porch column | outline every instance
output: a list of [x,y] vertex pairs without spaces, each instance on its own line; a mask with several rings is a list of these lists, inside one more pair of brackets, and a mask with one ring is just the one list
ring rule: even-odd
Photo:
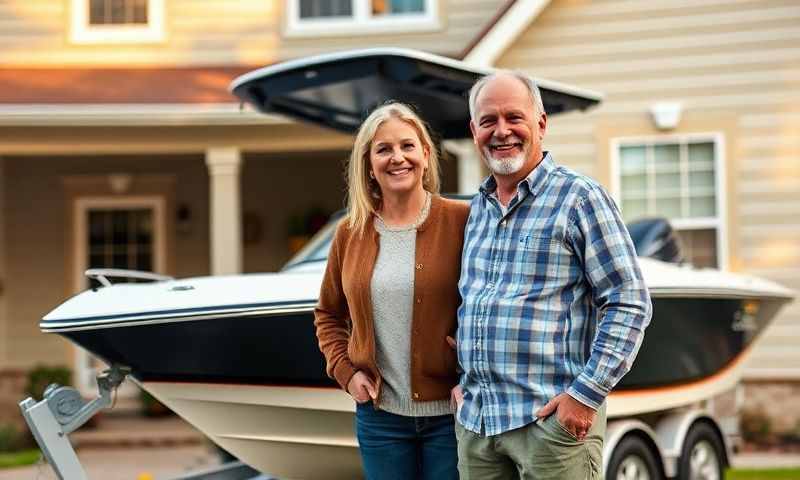
[[8,280],[5,272],[7,272],[6,262],[5,227],[5,177],[4,166],[5,160],[0,156],[0,366],[9,364],[9,360],[7,352],[7,328],[8,318],[6,308],[6,295],[5,291]]
[[477,193],[480,183],[486,174],[483,168],[483,162],[479,157],[472,140],[451,140],[444,142],[445,148],[451,152],[457,155],[458,175],[458,193],[463,194],[472,194]]
[[210,189],[210,239],[211,275],[235,274],[241,273],[242,269],[240,174],[242,160],[240,150],[236,147],[214,147],[206,150],[206,163],[209,169]]

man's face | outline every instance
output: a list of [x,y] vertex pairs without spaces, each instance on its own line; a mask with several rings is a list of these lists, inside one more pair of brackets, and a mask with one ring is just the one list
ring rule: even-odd
[[526,86],[517,78],[507,75],[501,75],[488,82],[480,91],[476,101],[475,117],[470,123],[474,141],[488,167],[494,175],[514,175],[521,171],[530,172],[542,159],[542,141],[546,126],[546,114],[537,112]]

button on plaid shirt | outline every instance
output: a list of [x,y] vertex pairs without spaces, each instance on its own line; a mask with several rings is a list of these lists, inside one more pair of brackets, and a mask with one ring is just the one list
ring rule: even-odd
[[526,425],[536,420],[535,412],[554,396],[565,391],[584,404],[597,409],[614,386],[629,369],[637,353],[651,315],[651,301],[637,262],[634,248],[615,203],[595,181],[560,166],[546,153],[541,163],[520,184],[505,213],[495,195],[496,183],[490,175],[473,199],[465,234],[459,290],[464,300],[458,311],[458,359],[464,371],[460,380],[465,398],[456,417],[466,429],[480,434],[494,435]]

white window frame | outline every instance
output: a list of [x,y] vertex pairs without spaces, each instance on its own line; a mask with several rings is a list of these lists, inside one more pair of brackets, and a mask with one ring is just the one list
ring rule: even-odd
[[424,0],[424,14],[399,14],[376,17],[372,17],[370,5],[371,0],[352,0],[352,17],[333,17],[314,19],[300,19],[300,13],[299,0],[286,0],[286,20],[285,37],[350,36],[356,34],[401,33],[438,30],[441,26],[438,13],[438,0]]
[[165,5],[164,0],[148,0],[147,10],[148,20],[147,25],[90,25],[89,20],[89,0],[71,0],[71,33],[70,38],[73,44],[117,44],[121,43],[130,44],[151,43],[160,42],[165,39]]
[[[88,231],[87,218],[88,211],[94,210],[136,209],[141,208],[151,209],[153,213],[153,260],[154,272],[164,273],[166,268],[166,219],[165,215],[166,207],[166,201],[163,196],[148,195],[144,196],[83,196],[76,199],[73,205],[73,241],[74,249],[73,292],[76,294],[88,288],[89,283],[84,273],[88,268],[87,263],[87,249],[86,240]],[[89,363],[89,353],[81,347],[75,346],[74,351],[75,372],[74,385],[83,393],[87,395],[96,394],[97,389],[95,379],[96,372],[88,367]],[[132,398],[138,394],[138,389],[133,387],[132,382],[125,382],[119,389],[118,396]]]
[[[721,132],[709,132],[705,133],[679,134],[652,136],[641,136],[619,137],[610,140],[610,156],[611,160],[610,171],[612,196],[621,209],[622,205],[621,190],[621,167],[620,148],[624,146],[679,145],[682,150],[689,143],[709,142],[714,144],[715,197],[716,201],[716,215],[712,217],[694,218],[668,219],[673,227],[680,231],[716,228],[717,264],[719,269],[726,271],[729,267],[728,256],[727,197],[725,162],[725,138]],[[681,198],[686,195],[687,182],[684,178],[681,188]],[[685,152],[682,157],[686,157]]]

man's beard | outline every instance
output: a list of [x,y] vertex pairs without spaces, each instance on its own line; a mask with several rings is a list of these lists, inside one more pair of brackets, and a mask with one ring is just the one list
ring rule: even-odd
[[483,150],[483,154],[484,160],[487,166],[492,173],[500,175],[510,175],[519,172],[523,167],[526,159],[529,153],[527,147],[519,154],[512,157],[500,159],[494,158],[489,147],[485,147]]

